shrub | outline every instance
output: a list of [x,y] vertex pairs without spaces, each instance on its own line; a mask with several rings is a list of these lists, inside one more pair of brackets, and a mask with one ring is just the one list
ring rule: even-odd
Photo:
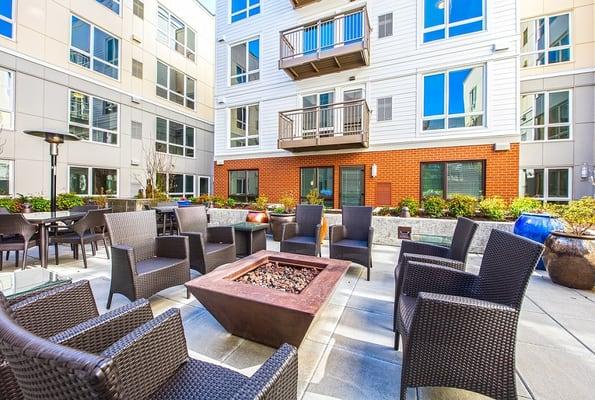
[[396,208],[388,207],[383,207],[377,211],[375,215],[382,216],[395,216],[395,217],[400,215],[400,209]]
[[477,208],[477,199],[473,196],[461,194],[455,194],[447,201],[447,205],[449,212],[449,214],[454,217],[472,217],[475,215]]
[[225,206],[226,200],[221,197],[217,196],[213,196],[211,199],[213,203],[214,206],[218,208],[222,208]]
[[490,197],[492,198],[487,198],[481,201],[479,205],[479,208],[482,215],[491,220],[501,221],[505,219],[506,213],[506,203],[502,198],[498,197]]
[[84,198],[84,199],[87,204],[94,204],[98,206],[100,208],[106,208],[108,207],[108,203],[107,196],[93,196]]
[[192,202],[196,204],[204,204],[208,203],[212,201],[212,197],[210,195],[206,194],[203,194],[198,197],[192,199]]
[[417,201],[413,198],[411,197],[407,197],[402,200],[399,204],[399,205],[398,209],[399,215],[404,207],[408,207],[411,216],[415,216],[418,214],[419,210],[419,205]]
[[42,197],[32,197],[28,200],[31,205],[34,212],[47,212],[51,211],[51,204],[50,200]]
[[237,202],[236,200],[232,198],[229,198],[225,201],[224,206],[226,208],[235,208],[237,204]]
[[253,205],[251,206],[256,210],[261,211],[265,211],[267,207],[268,199],[266,196],[260,195],[261,196],[257,197]]
[[446,201],[442,197],[438,196],[429,196],[424,199],[423,203],[424,209],[425,216],[437,218],[444,216],[447,205]]
[[591,228],[595,227],[595,198],[588,197],[584,197],[579,200],[569,202],[568,206],[563,208],[561,211],[561,216],[569,232],[576,235],[587,235]]
[[286,193],[281,196],[280,200],[279,200],[281,204],[283,209],[284,210],[279,213],[291,213],[294,209],[296,206],[297,202],[293,193]]
[[510,212],[513,217],[517,218],[524,212],[534,212],[542,209],[542,205],[541,201],[532,198],[522,197],[520,198],[515,198],[512,202],[510,206]]
[[13,213],[19,212],[20,208],[16,200],[15,199],[6,197],[7,198],[0,198],[0,207],[5,208],[9,211]]
[[306,200],[308,204],[313,205],[324,205],[324,199],[320,197],[320,195],[318,189],[312,189],[306,196]]
[[74,207],[78,206],[82,206],[86,203],[83,198],[74,193],[62,193],[57,196],[57,208],[61,210],[68,210]]

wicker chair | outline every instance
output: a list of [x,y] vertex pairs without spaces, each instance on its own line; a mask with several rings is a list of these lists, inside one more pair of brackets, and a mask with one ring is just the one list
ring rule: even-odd
[[235,235],[233,227],[225,226],[218,226],[208,227],[206,210],[204,206],[191,207],[175,208],[176,219],[179,227],[180,234],[189,238],[190,254],[190,267],[195,270],[203,274],[209,273],[217,267],[232,262],[236,261]]
[[297,254],[317,256],[321,255],[321,245],[320,232],[323,213],[323,205],[298,205],[296,212],[296,222],[285,223],[282,228],[282,237],[280,247],[281,252],[285,252]]
[[480,393],[498,400],[516,399],[515,362],[516,333],[521,305],[530,276],[541,255],[544,246],[540,244],[513,234],[497,230],[492,230],[478,275],[442,266],[418,262],[407,262],[404,272],[403,292],[399,301],[398,326],[403,338],[403,362],[401,380],[401,399],[405,400],[407,387],[438,386],[455,387]]
[[446,266],[460,270],[464,270],[469,249],[478,226],[477,223],[469,219],[460,217],[457,221],[453,236],[452,245],[448,247],[406,240],[402,241],[398,262],[394,272],[395,280],[395,298],[394,305],[393,326],[396,333],[395,337],[394,348],[399,350],[399,336],[396,319],[398,304],[402,286],[402,280],[401,273],[404,264],[411,261],[424,262]]
[[330,227],[330,258],[337,259],[348,260],[362,265],[367,268],[367,280],[370,281],[370,270],[372,267],[372,248],[374,229],[371,225],[372,221],[372,207],[345,206],[342,211],[342,225],[334,225]]
[[188,238],[180,236],[163,236],[157,237],[157,231],[155,211],[131,212],[106,214],[105,218],[112,246],[112,276],[107,305],[108,310],[111,306],[112,297],[114,293],[120,293],[132,301],[142,298],[147,298],[166,288],[181,285],[190,280]]
[[19,214],[0,214],[0,270],[2,270],[3,260],[3,252],[15,251],[15,268],[17,268],[19,263],[19,251],[23,251],[23,257],[21,267],[23,270],[26,264],[28,249],[38,245],[37,240],[35,237],[36,227],[25,219],[23,215]]
[[139,300],[119,309],[89,320],[46,338],[19,324],[19,320],[8,306],[4,298],[0,295],[0,351],[4,355],[25,399],[32,400],[129,399],[141,400],[150,399],[266,399],[297,400],[298,361],[296,348],[285,344],[250,378],[239,373],[220,366],[189,358],[179,309],[169,310],[154,319],[149,303],[145,300]]
[[[28,293],[8,300],[0,293],[0,303],[4,302],[5,307],[10,307],[10,311],[14,320],[31,333],[42,338],[48,338],[62,331],[98,316],[98,312],[88,280],[70,284],[66,284],[48,289]],[[21,400],[23,396],[15,378],[5,359],[0,354],[0,400]]]

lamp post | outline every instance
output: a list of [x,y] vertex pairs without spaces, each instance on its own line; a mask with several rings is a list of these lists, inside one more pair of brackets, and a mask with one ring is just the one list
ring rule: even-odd
[[81,139],[77,136],[69,133],[62,133],[47,131],[26,130],[24,133],[30,135],[42,138],[50,145],[51,178],[50,196],[51,204],[51,211],[54,215],[57,211],[56,198],[56,182],[57,168],[58,146],[66,141],[77,141]]

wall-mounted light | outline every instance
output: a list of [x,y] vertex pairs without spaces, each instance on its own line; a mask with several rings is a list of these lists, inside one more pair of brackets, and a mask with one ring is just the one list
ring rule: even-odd
[[374,178],[377,176],[377,171],[378,173],[377,169],[378,169],[376,164],[372,164],[371,169],[371,177]]
[[585,180],[589,178],[589,166],[586,162],[582,164],[580,178],[583,180]]

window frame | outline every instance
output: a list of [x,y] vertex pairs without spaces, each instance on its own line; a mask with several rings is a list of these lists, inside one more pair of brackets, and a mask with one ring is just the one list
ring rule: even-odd
[[[556,90],[532,92],[521,94],[521,99],[525,96],[533,96],[533,114],[535,114],[535,101],[538,95],[543,94],[544,96],[544,125],[535,125],[535,124],[524,126],[522,124],[522,120],[520,121],[521,141],[523,143],[535,143],[550,142],[569,141],[573,140],[573,110],[573,89],[566,89],[564,90]],[[549,123],[550,117],[550,95],[552,94],[566,92],[568,92],[569,101],[569,122],[565,123]],[[565,139],[549,139],[549,128],[555,128],[558,127],[569,127],[569,137]],[[535,129],[541,129],[544,131],[544,140],[535,140]],[[523,140],[523,130],[531,130],[531,139],[527,140]],[[535,121],[535,115],[533,115],[533,121]]]
[[0,194],[0,198],[11,197],[15,196],[15,189],[14,184],[15,186],[14,171],[14,160],[8,159],[0,159],[0,164],[4,163],[8,165],[8,179],[9,183],[8,188],[8,194],[4,195]]
[[86,196],[102,196],[99,194],[93,194],[92,192],[94,187],[93,174],[93,169],[99,169],[112,170],[116,171],[116,193],[107,195],[102,195],[109,197],[118,197],[120,192],[120,169],[111,167],[89,166],[74,164],[68,164],[68,171],[67,175],[68,183],[68,188],[69,192],[73,192],[70,187],[71,181],[71,168],[76,168],[87,169],[87,174],[89,182],[87,183],[88,189],[86,194],[77,194],[77,196],[85,197]]
[[119,16],[122,16],[122,1],[120,0],[109,0],[111,1],[117,4],[118,4],[118,11],[117,13],[112,9],[108,7],[108,6],[104,4],[99,0],[95,0],[96,2],[103,6],[107,9],[113,12]]
[[[524,197],[526,196],[523,185],[524,181],[523,176],[526,170],[544,170],[543,191],[543,197],[529,197],[534,199],[539,200],[545,203],[552,202],[567,202],[572,200],[573,196],[573,167],[567,167],[563,166],[557,167],[548,167],[541,166],[537,167],[525,167],[520,169],[519,178],[519,194]],[[560,197],[549,197],[549,170],[568,170],[568,197],[564,198]]]
[[324,169],[328,169],[332,171],[332,196],[324,196],[319,193],[319,197],[323,199],[326,206],[327,203],[331,204],[330,208],[334,208],[335,193],[336,195],[335,186],[335,170],[334,166],[330,165],[323,165],[321,166],[304,166],[300,167],[299,172],[299,189],[300,203],[304,203],[307,198],[307,193],[302,197],[302,174],[303,170],[310,169],[315,170],[316,186],[318,190],[319,184],[319,180],[320,176],[319,174],[319,170]]
[[[574,61],[573,56],[574,55],[573,48],[573,27],[572,12],[563,12],[556,14],[550,14],[522,20],[520,22],[520,41],[519,45],[520,69],[534,68],[567,63]],[[530,52],[523,52],[522,50],[523,46],[522,41],[524,31],[522,30],[523,24],[539,20],[543,18],[546,22],[544,26],[545,32],[544,39],[545,45],[543,50],[537,50]],[[550,18],[564,16],[568,15],[568,26],[569,44],[555,47],[550,47]],[[567,61],[563,61],[552,63],[549,62],[549,51],[560,51],[569,49],[569,58]],[[533,65],[523,66],[522,62],[524,57],[539,54],[544,52],[544,57],[545,63]]]
[[[228,149],[233,150],[250,149],[259,148],[261,144],[260,129],[260,103],[252,103],[248,104],[229,107],[227,112],[228,124],[227,134],[228,138],[227,143]],[[240,108],[246,108],[246,120],[245,124],[246,126],[245,130],[246,134],[243,138],[238,138],[232,139],[231,134],[231,130],[232,118],[231,114],[233,110],[237,109]],[[258,106],[258,135],[249,135],[250,114],[249,113],[250,107]],[[246,141],[244,146],[234,147],[231,145],[233,140],[234,141],[238,142],[242,140]],[[258,139],[258,145],[249,145],[249,139]]]
[[[197,175],[197,189],[196,193],[198,196],[205,195],[211,195],[212,191],[211,184],[211,176]],[[200,188],[200,183],[201,179],[207,179],[208,184],[207,187],[208,188],[207,193],[201,193]]]
[[[165,192],[168,196],[176,198],[178,197],[181,198],[195,197],[197,192],[196,190],[197,178],[197,174],[190,174],[173,172],[171,173],[158,173],[158,175],[165,175]],[[181,175],[183,178],[183,188],[182,192],[170,192],[170,185],[172,181],[171,178],[172,175]],[[192,192],[186,190],[186,177],[192,177],[193,181],[193,188]]]
[[[259,169],[230,169],[227,176],[228,180],[227,188],[228,192],[228,198],[232,198],[237,201],[246,203],[254,200],[259,197],[260,193],[260,173]],[[255,196],[252,196],[247,193],[240,195],[235,194],[231,194],[231,174],[234,172],[244,172],[246,181],[246,193],[249,185],[248,182],[248,172],[257,172],[257,192]],[[238,198],[243,196],[243,200],[238,200]],[[255,197],[252,199],[250,198]]]
[[[120,140],[121,104],[98,96],[94,96],[82,91],[70,88],[69,87],[68,106],[68,126],[73,125],[82,128],[89,128],[89,139],[80,139],[80,141],[115,147],[120,147]],[[93,114],[93,107],[95,99],[96,99],[112,103],[117,105],[117,127],[116,131],[111,131],[106,129],[93,127],[93,123],[94,119]],[[74,91],[89,98],[89,126],[80,123],[71,121],[71,104],[72,94]],[[116,134],[116,142],[115,144],[96,141],[92,140],[93,136],[93,130],[97,130],[111,134]]]
[[446,200],[448,199],[448,170],[447,165],[451,163],[481,163],[482,167],[482,175],[481,179],[482,185],[482,195],[478,198],[486,197],[487,172],[486,170],[487,164],[487,160],[483,159],[476,159],[472,160],[457,160],[435,161],[424,161],[420,162],[419,179],[419,197],[422,201],[424,199],[423,192],[423,165],[439,164],[443,165],[442,177],[443,181],[443,187],[442,189],[443,193],[442,198]]
[[[133,14],[142,20],[144,20],[144,2],[140,0],[133,0]],[[138,13],[134,10],[138,10],[136,9],[141,9],[142,11],[142,15],[136,14]]]
[[[196,139],[197,127],[189,125],[176,121],[167,118],[156,116],[155,119],[155,151],[162,154],[166,154],[172,156],[181,157],[189,159],[196,159]],[[183,145],[175,144],[170,143],[169,139],[170,125],[171,122],[182,125],[183,129],[183,139],[184,143]],[[165,141],[157,139],[157,124],[159,119],[166,121],[166,134],[167,140]],[[193,143],[190,147],[186,142],[186,128],[193,128]],[[178,147],[183,149],[183,155],[172,153],[170,152],[170,146]],[[166,145],[167,152],[162,152],[157,149],[157,144],[159,143]],[[186,155],[186,150],[191,149],[193,153],[192,157]]]
[[[184,58],[196,63],[196,42],[197,34],[195,30],[191,28],[185,21],[173,13],[167,8],[158,2],[157,7],[157,25],[156,23],[157,42],[161,43],[184,57]],[[172,18],[174,18],[182,24],[184,25],[184,43],[178,42],[175,37],[171,37],[171,32]],[[159,12],[162,11],[167,14],[168,20],[168,30],[164,33],[159,26]],[[191,31],[194,35],[195,40],[194,49],[190,49],[188,46],[188,31]],[[172,39],[174,43],[180,44],[183,47],[184,55],[177,50],[175,44],[172,48]],[[165,43],[160,39],[163,34],[167,39],[167,43]],[[192,57],[188,57],[191,53]]]
[[[475,34],[486,32],[488,28],[487,19],[487,0],[482,0],[482,17],[476,17],[456,22],[452,24],[450,23],[449,6],[451,0],[444,0],[444,23],[429,28],[425,28],[424,24],[426,8],[425,5],[425,1],[421,0],[420,3],[421,9],[419,25],[421,28],[420,41],[422,45],[429,45],[435,43],[440,43],[446,40],[450,40]],[[476,22],[482,21],[482,30],[470,32],[454,36],[450,36],[450,28],[464,25]],[[445,31],[444,38],[429,41],[425,41],[424,37],[426,33],[437,31],[442,29]]]
[[[178,105],[192,110],[196,110],[197,96],[197,86],[196,84],[197,80],[193,77],[179,70],[164,62],[159,59],[156,59],[157,65],[160,63],[167,67],[167,88],[158,83],[158,67],[155,71],[156,73],[155,80],[156,88],[161,88],[167,91],[168,95],[167,98],[161,96],[156,93],[154,94],[159,98],[164,99]],[[170,89],[170,72],[171,68],[184,76],[184,104],[180,104],[170,99],[170,96],[173,92],[175,96],[180,96],[180,94]],[[188,89],[187,83],[190,78],[194,83],[194,98],[187,97]],[[187,101],[191,101],[193,104],[192,108],[187,106]]]
[[16,41],[16,15],[17,9],[16,4],[17,0],[9,0],[11,1],[12,11],[12,19],[10,19],[4,16],[0,15],[0,20],[5,21],[5,22],[10,24],[11,26],[11,37],[3,36],[5,35],[0,35],[0,37],[13,41]]
[[0,129],[15,130],[15,112],[16,108],[15,103],[15,87],[16,89],[15,83],[16,79],[15,78],[15,71],[6,68],[0,67],[0,71],[8,73],[10,77],[10,109],[5,109],[0,107],[0,112],[10,113],[10,118],[9,125],[5,126],[0,123]]
[[[393,120],[393,96],[387,96],[383,97],[378,97],[376,103],[377,112],[376,115],[377,115],[376,122],[380,123],[385,122],[389,122]],[[383,111],[383,119],[380,119],[381,115],[380,110],[381,110],[380,106],[380,102],[383,101],[384,102],[388,100],[390,100],[390,118],[385,118],[388,116],[386,116]],[[383,107],[386,107],[386,104],[383,103]]]
[[[257,15],[260,15],[262,11],[262,6],[261,4],[262,0],[256,0],[258,1],[255,5],[250,5],[249,0],[246,0],[246,6],[247,7],[233,13],[233,0],[228,0],[229,8],[229,23],[232,24],[240,22],[248,19]],[[233,21],[234,16],[244,13],[246,13],[246,17]],[[259,12],[256,14],[250,15],[250,11],[256,8],[259,8]]]
[[[245,73],[232,75],[230,67],[228,70],[229,75],[228,87],[232,87],[241,86],[251,83],[260,81],[261,77],[261,66],[262,44],[260,36],[255,36],[250,38],[236,42],[228,46],[228,54],[229,66],[231,67],[232,61],[232,48],[239,45],[246,44],[246,52],[245,57],[247,69]],[[249,70],[249,43],[254,41],[258,41],[259,55],[258,64],[258,68],[255,70]],[[233,83],[233,80],[243,76],[245,77],[245,81],[240,83]],[[249,80],[249,76],[258,73],[258,79],[253,80]]]
[[[378,39],[382,39],[386,38],[391,37],[394,35],[394,12],[391,11],[391,12],[378,15]],[[387,23],[387,20],[390,15],[390,32],[389,34],[386,27]],[[384,35],[381,35],[382,29],[383,28],[384,28]],[[381,28],[381,23],[384,23],[384,27],[382,27]],[[383,22],[381,22],[381,18],[385,18]]]

